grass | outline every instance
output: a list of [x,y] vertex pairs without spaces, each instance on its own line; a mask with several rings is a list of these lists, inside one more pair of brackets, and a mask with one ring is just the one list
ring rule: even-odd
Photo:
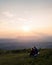
[[40,53],[37,57],[29,57],[28,53],[29,54],[30,53],[25,52],[27,53],[24,52],[18,53],[13,54],[15,53],[3,54],[1,54],[0,57],[0,65],[52,65],[52,49],[42,49],[41,48]]

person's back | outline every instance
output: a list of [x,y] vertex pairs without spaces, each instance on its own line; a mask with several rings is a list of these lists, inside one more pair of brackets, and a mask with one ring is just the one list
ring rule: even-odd
[[35,49],[35,54],[39,53],[38,52],[38,49],[36,47]]

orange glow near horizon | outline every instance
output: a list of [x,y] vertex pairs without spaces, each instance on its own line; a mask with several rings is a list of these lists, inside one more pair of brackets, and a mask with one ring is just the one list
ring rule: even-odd
[[41,34],[52,35],[52,30],[51,29],[47,30],[49,29],[42,29],[36,30],[32,30],[32,28],[30,29],[31,28],[27,29],[26,26],[24,29],[22,26],[21,30],[9,30],[1,31],[0,29],[0,38],[4,38],[2,37],[6,38],[4,37],[8,38],[6,37],[11,38],[15,38],[19,36],[21,37],[28,36],[41,36]]

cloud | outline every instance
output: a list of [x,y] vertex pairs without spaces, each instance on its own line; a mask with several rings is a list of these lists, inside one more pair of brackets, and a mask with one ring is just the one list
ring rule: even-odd
[[11,18],[11,17],[15,16],[13,14],[7,11],[1,13],[6,16]]
[[26,19],[22,18],[18,18],[19,21],[28,21]]

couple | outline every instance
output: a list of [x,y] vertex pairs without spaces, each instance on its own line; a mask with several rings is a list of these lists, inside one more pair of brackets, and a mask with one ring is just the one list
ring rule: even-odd
[[30,53],[30,56],[37,56],[38,54],[38,50],[35,46],[34,49],[33,47]]

